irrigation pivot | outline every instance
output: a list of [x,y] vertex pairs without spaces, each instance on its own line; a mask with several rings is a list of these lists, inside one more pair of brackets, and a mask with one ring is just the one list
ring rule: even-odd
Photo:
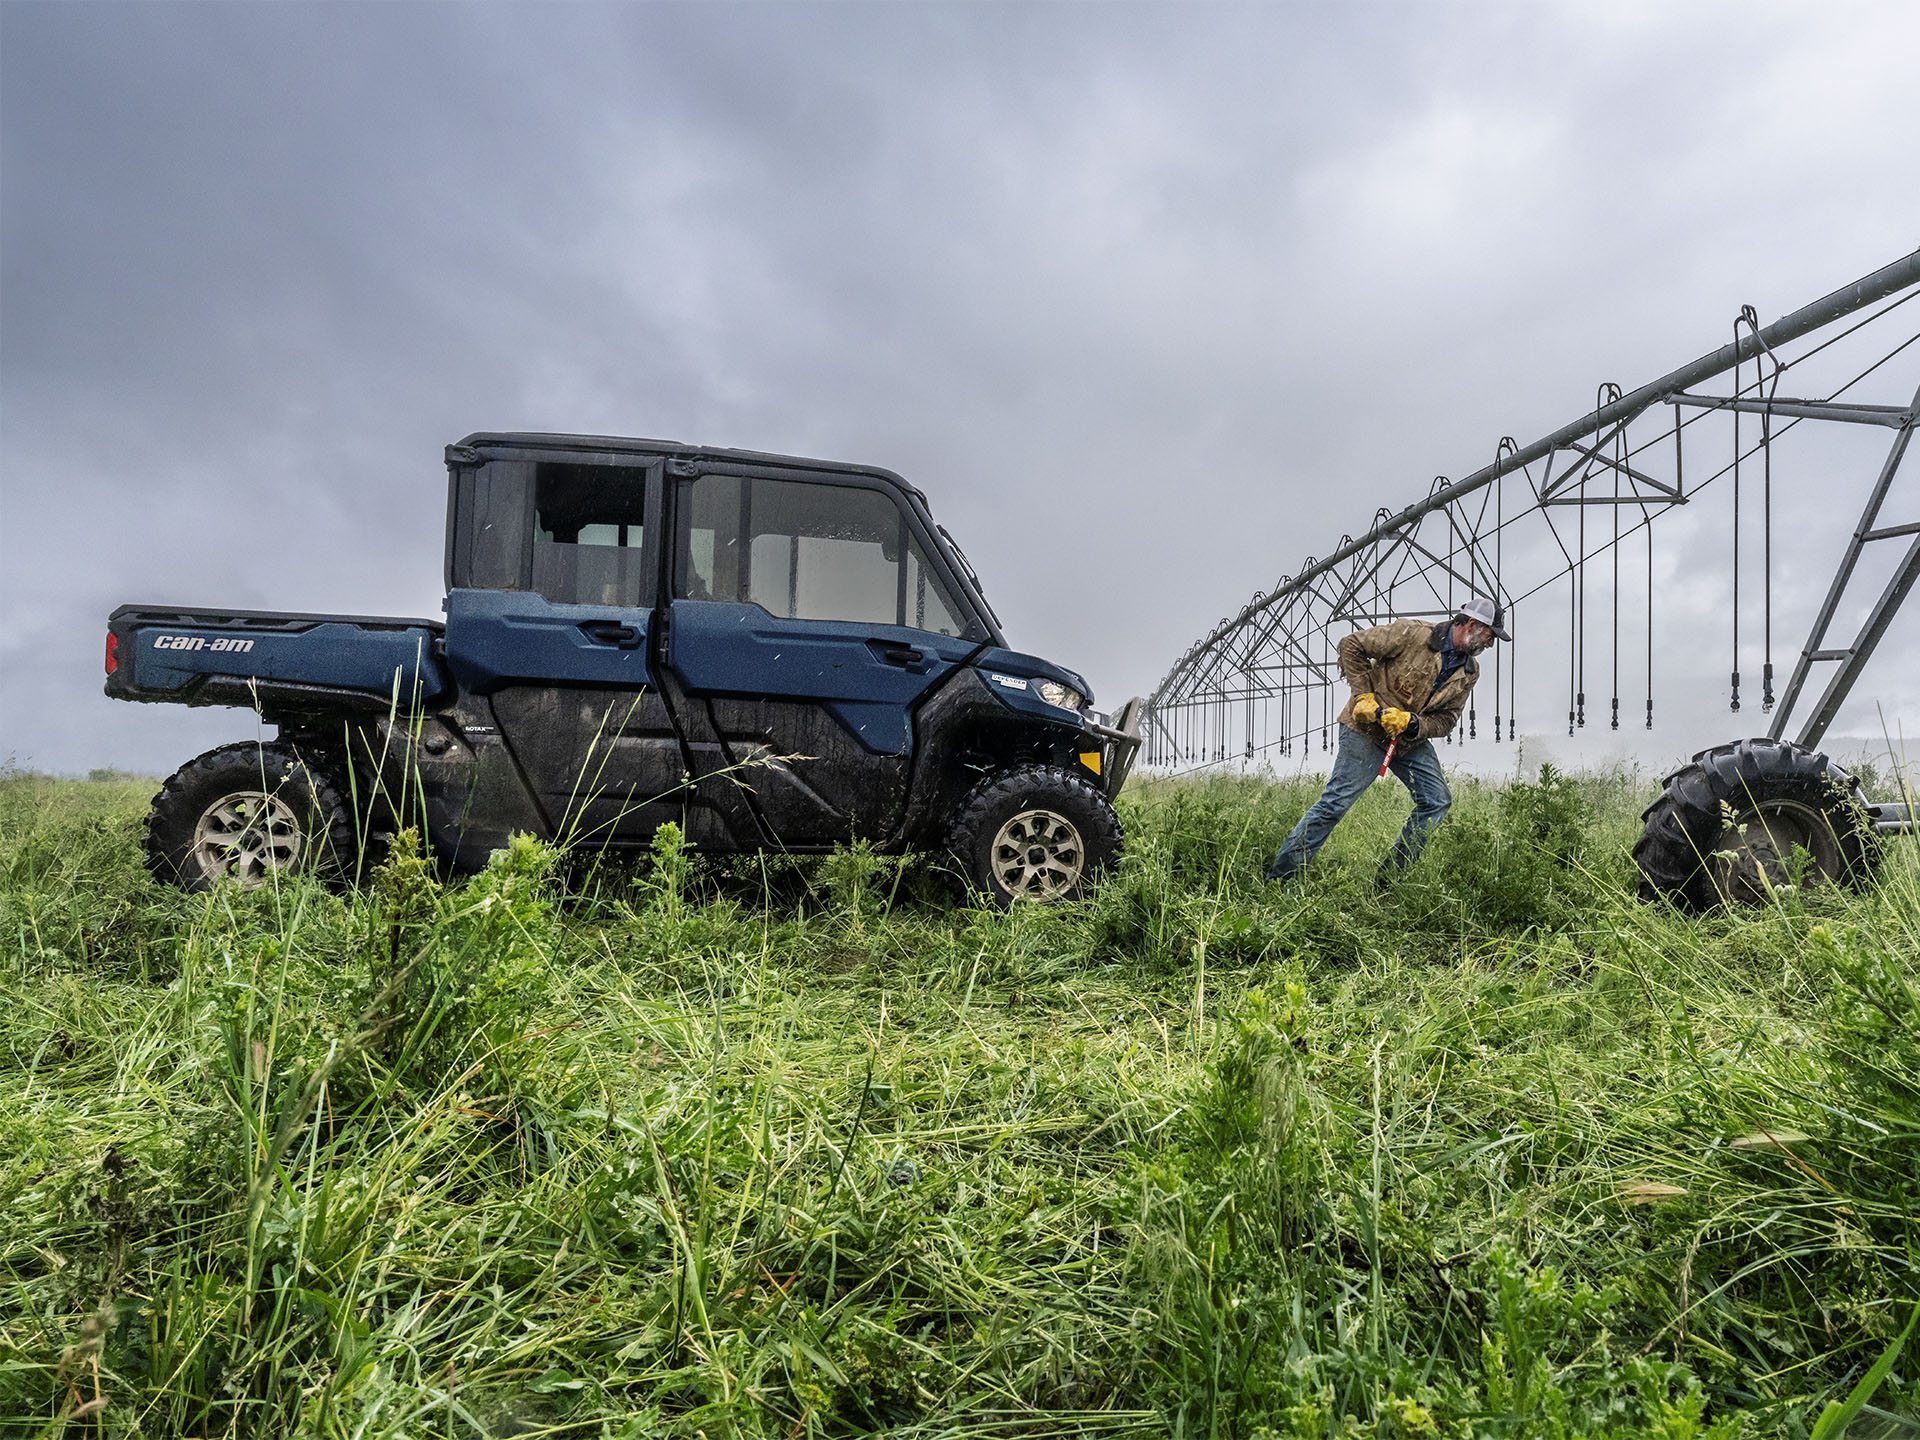
[[[1892,520],[1882,517],[1920,412],[1914,361],[1920,360],[1920,250],[1763,326],[1750,306],[1733,319],[1727,343],[1634,390],[1600,384],[1592,409],[1529,445],[1502,436],[1489,463],[1460,480],[1436,477],[1426,496],[1396,512],[1382,507],[1358,539],[1344,534],[1325,558],[1310,557],[1184,651],[1147,701],[1144,762],[1172,775],[1331,748],[1339,673],[1333,649],[1343,631],[1395,618],[1448,616],[1472,593],[1496,597],[1533,639],[1556,641],[1543,660],[1565,670],[1567,730],[1654,723],[1655,522],[1708,493],[1730,503],[1731,622],[1727,692],[1731,711],[1758,700],[1766,735],[1699,753],[1649,810],[1639,856],[1645,893],[1703,905],[1766,888],[1809,864],[1813,874],[1841,879],[1865,873],[1873,832],[1913,828],[1904,807],[1867,805],[1849,776],[1815,750],[1920,575],[1920,511]],[[1783,437],[1809,424],[1890,429],[1858,518],[1804,642],[1778,690],[1773,651],[1774,495],[1795,478],[1775,460]],[[1515,740],[1519,648],[1492,654],[1490,739]],[[1891,568],[1861,562],[1890,541],[1899,552]],[[1845,477],[1824,466],[1819,481],[1839,493]],[[1478,704],[1458,738],[1480,738]]]

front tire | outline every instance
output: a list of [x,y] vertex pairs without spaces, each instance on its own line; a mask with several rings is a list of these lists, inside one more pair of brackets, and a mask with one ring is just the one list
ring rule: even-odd
[[1763,902],[1777,886],[1793,882],[1862,884],[1870,875],[1878,853],[1869,813],[1853,776],[1822,754],[1778,740],[1748,739],[1700,751],[1689,764],[1668,777],[1663,793],[1643,814],[1644,832],[1634,848],[1642,900],[1665,898],[1693,910]]
[[352,856],[353,829],[350,812],[332,778],[306,761],[293,747],[282,743],[243,742],[214,749],[187,763],[167,780],[151,805],[143,841],[148,868],[159,879],[189,892],[204,891],[227,879],[248,890],[269,883],[275,876],[309,872],[329,880],[341,874]]
[[1024,766],[983,780],[962,801],[948,834],[947,847],[967,882],[1001,909],[1023,899],[1046,903],[1077,900],[1088,894],[1102,872],[1118,859],[1124,844],[1120,822],[1106,796],[1096,787],[1059,766]]

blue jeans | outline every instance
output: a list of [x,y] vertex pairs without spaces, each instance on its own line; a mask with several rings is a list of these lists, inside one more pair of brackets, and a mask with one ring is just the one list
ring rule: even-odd
[[[1334,767],[1324,790],[1286,839],[1265,873],[1269,880],[1289,880],[1301,874],[1345,814],[1375,780],[1385,753],[1369,739],[1340,725]],[[1384,873],[1403,869],[1417,859],[1432,829],[1445,817],[1451,806],[1451,795],[1431,743],[1423,743],[1403,752],[1396,751],[1390,769],[1413,796],[1414,809],[1381,867]]]

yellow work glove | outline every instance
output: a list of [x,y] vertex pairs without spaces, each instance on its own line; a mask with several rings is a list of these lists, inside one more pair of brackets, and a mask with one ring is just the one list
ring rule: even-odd
[[1353,702],[1352,712],[1355,719],[1363,723],[1372,723],[1378,718],[1380,706],[1377,698],[1372,692],[1359,695]]
[[1394,707],[1388,707],[1379,713],[1379,722],[1382,729],[1391,737],[1398,738],[1407,730],[1414,717],[1406,710]]

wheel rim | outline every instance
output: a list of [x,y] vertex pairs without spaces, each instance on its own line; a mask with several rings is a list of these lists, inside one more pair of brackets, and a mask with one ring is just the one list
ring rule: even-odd
[[1805,851],[1809,858],[1797,878],[1809,884],[1843,879],[1846,867],[1831,822],[1820,809],[1796,800],[1763,801],[1722,831],[1709,861],[1715,887],[1723,897],[1741,903],[1763,902],[1775,887],[1795,883],[1797,866],[1793,859],[1795,850]]
[[1085,848],[1078,827],[1057,812],[1038,808],[1019,811],[1001,826],[993,841],[990,864],[995,881],[1012,897],[1045,900],[1061,898],[1078,886],[1085,868]]
[[208,805],[197,824],[190,853],[195,866],[210,879],[231,878],[247,889],[265,882],[271,873],[291,871],[299,863],[304,847],[300,823],[293,809],[280,797],[256,790],[233,792]]

